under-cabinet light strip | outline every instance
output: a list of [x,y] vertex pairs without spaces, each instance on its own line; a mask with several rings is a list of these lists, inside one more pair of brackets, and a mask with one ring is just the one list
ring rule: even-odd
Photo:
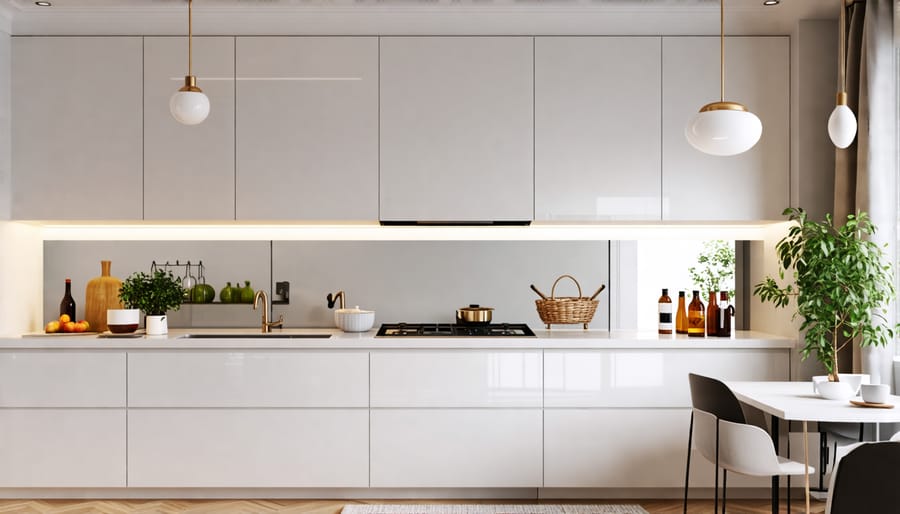
[[209,224],[203,225],[171,224],[67,224],[45,224],[41,226],[42,240],[329,240],[409,241],[414,240],[495,240],[503,241],[528,240],[574,240],[709,239],[760,240],[777,224],[742,224],[720,225],[709,224],[633,225],[541,225],[519,226],[398,226],[360,225],[241,225]]

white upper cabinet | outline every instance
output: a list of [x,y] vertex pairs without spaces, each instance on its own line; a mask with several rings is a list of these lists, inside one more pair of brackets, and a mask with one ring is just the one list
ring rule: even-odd
[[535,219],[543,221],[646,220],[661,220],[661,98],[661,39],[657,37],[536,37],[535,45]]
[[186,37],[146,37],[144,43],[144,217],[149,220],[234,220],[234,37],[194,37],[193,42],[193,73],[197,78],[197,84],[209,98],[211,106],[208,118],[197,126],[182,125],[172,117],[169,107],[170,96],[183,86],[187,68],[188,42]]
[[750,150],[737,156],[723,157],[706,155],[690,146],[683,132],[689,119],[705,104],[720,100],[720,47],[718,37],[663,37],[663,220],[765,220],[782,219],[781,212],[790,204],[790,46],[788,37],[726,37],[725,100],[740,102],[760,118],[763,128],[761,140]]
[[534,185],[533,162],[533,37],[383,37],[381,41],[381,91],[380,217],[382,221],[478,222],[486,221],[530,221],[533,217]]
[[378,199],[378,42],[376,37],[237,37],[236,42],[236,219],[244,220],[377,220]]
[[142,39],[138,37],[17,37],[12,39],[12,217],[16,219],[89,220],[105,219],[124,220],[141,220],[142,154]]

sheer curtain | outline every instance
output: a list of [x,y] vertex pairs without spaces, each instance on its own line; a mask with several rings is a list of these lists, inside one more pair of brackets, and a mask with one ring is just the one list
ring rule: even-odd
[[[836,149],[834,220],[845,220],[847,215],[858,210],[868,212],[878,230],[872,239],[881,244],[888,243],[888,257],[896,264],[897,201],[897,179],[896,86],[897,72],[894,59],[893,20],[893,0],[866,0],[856,2],[850,7],[847,56],[847,81],[848,103],[857,116],[859,128],[856,140],[847,150]],[[873,383],[891,383],[894,347],[885,348],[869,346],[854,351],[854,370],[871,374]],[[892,305],[884,314],[891,324],[895,323],[896,316]]]

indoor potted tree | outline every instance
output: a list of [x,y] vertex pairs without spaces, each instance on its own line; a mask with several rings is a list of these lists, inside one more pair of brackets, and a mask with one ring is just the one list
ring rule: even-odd
[[184,294],[180,279],[175,278],[170,271],[156,270],[149,275],[142,272],[137,272],[128,277],[123,283],[118,297],[126,307],[139,309],[145,313],[147,335],[162,335],[167,333],[166,311],[171,310],[178,310],[183,302]]
[[876,229],[865,212],[848,216],[844,226],[835,227],[830,213],[823,222],[810,221],[802,208],[788,208],[783,213],[796,223],[776,245],[780,279],[784,280],[786,271],[793,269],[793,283],[783,287],[771,277],[756,285],[753,292],[764,302],[771,301],[779,308],[787,306],[793,296],[796,302],[795,317],[800,316],[803,320],[800,330],[805,332],[801,356],[805,359],[813,352],[826,369],[829,381],[838,382],[838,351],[854,341],[861,345],[885,345],[893,336],[894,327],[890,327],[881,313],[895,294],[891,266],[879,245],[867,239]]

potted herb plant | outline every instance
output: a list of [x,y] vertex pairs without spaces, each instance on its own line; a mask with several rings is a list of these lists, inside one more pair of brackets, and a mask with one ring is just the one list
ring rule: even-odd
[[770,276],[755,286],[753,293],[764,302],[770,301],[780,308],[786,307],[793,297],[796,302],[795,316],[802,317],[801,331],[805,331],[804,344],[800,354],[805,359],[813,352],[826,369],[829,381],[838,382],[838,352],[856,340],[861,346],[874,345],[884,346],[893,336],[894,329],[881,314],[895,294],[890,261],[886,260],[881,247],[867,238],[877,230],[865,212],[849,215],[844,226],[836,227],[829,213],[823,222],[810,221],[805,211],[799,208],[788,208],[784,212],[794,224],[776,246],[779,268],[779,279],[784,280],[787,271],[792,269],[793,283],[782,286]]
[[136,272],[123,281],[119,294],[119,298],[126,307],[139,309],[146,314],[146,327],[148,335],[162,335],[167,333],[166,311],[171,310],[178,310],[183,302],[184,294],[180,279],[173,276],[171,272],[161,270],[157,270],[148,275],[142,272]]

